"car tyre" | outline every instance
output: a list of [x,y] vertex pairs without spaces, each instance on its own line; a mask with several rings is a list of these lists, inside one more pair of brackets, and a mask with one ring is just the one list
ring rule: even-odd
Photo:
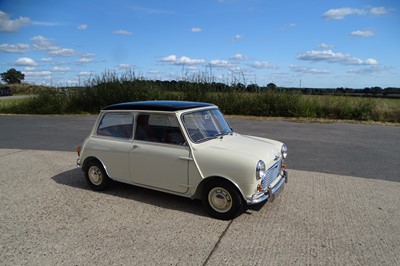
[[100,162],[96,161],[90,161],[85,168],[86,169],[85,174],[86,181],[93,190],[100,191],[106,189],[109,185],[111,181],[111,179],[109,178]]
[[243,201],[242,197],[237,189],[234,185],[227,181],[218,179],[210,182],[205,185],[202,195],[202,201],[204,206],[211,216],[223,220],[230,220],[236,217],[243,209]]

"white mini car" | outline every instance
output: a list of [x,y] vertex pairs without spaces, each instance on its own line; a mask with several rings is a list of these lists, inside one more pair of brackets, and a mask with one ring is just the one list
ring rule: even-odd
[[277,141],[258,137],[241,135],[233,131],[216,105],[207,103],[175,101],[144,101],[140,102],[130,102],[111,105],[102,109],[92,131],[78,150],[77,165],[83,168],[87,182],[93,190],[104,190],[112,180],[201,200],[211,216],[220,219],[229,220],[240,214],[246,206],[274,199],[288,178],[285,162],[287,155],[287,145]]

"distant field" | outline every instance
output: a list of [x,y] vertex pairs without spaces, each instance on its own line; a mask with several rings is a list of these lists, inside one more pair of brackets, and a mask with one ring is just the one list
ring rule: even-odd
[[0,97],[0,111],[5,110],[5,111],[9,108],[13,106],[17,106],[25,100],[32,96],[10,96],[6,97]]
[[34,96],[32,95],[13,95],[11,96],[2,96],[0,97],[0,101],[5,100],[9,101],[11,100],[15,100],[28,98]]

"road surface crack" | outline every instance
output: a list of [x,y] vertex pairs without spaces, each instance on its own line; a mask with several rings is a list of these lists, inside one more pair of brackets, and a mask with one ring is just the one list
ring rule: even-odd
[[207,258],[203,264],[203,266],[207,265],[208,262],[214,253],[217,249],[219,245],[219,244],[226,233],[231,225],[233,221],[232,219],[228,224],[227,226],[220,236],[218,240],[211,251]]

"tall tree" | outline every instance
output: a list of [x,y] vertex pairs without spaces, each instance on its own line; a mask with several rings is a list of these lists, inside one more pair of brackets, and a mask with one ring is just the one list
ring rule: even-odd
[[277,89],[277,87],[274,83],[269,83],[267,86],[267,88],[268,90],[272,90],[273,91]]
[[20,84],[23,79],[24,79],[25,75],[19,71],[17,71],[17,70],[13,68],[8,70],[7,71],[0,74],[1,76],[1,80],[7,83],[8,84]]

